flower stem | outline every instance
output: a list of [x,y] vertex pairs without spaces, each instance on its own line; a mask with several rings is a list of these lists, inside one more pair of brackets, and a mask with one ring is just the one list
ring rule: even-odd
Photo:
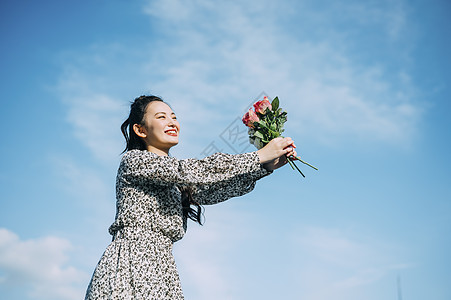
[[295,170],[294,166],[293,165],[293,161],[292,163],[291,159],[288,158],[287,160],[293,170]]
[[316,170],[318,170],[317,168],[310,164],[304,161],[297,156],[293,156],[294,158],[307,165]]
[[294,162],[293,160],[292,162],[292,158],[288,158],[288,161],[292,163],[293,166],[294,164],[294,166],[305,179],[305,176],[302,172],[296,165]]

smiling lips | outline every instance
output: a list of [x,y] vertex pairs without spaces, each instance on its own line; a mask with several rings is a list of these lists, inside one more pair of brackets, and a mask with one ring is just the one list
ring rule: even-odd
[[177,136],[177,130],[175,129],[168,129],[170,130],[166,130],[165,133],[171,136]]

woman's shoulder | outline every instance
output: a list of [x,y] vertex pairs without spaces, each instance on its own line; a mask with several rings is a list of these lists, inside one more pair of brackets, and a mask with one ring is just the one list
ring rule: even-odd
[[147,150],[132,149],[127,151],[123,154],[123,158],[131,157],[142,156],[158,156],[158,155],[154,153]]
[[142,163],[142,162],[155,160],[158,156],[158,155],[152,152],[150,152],[146,150],[132,149],[124,153],[121,159],[121,165],[132,165]]

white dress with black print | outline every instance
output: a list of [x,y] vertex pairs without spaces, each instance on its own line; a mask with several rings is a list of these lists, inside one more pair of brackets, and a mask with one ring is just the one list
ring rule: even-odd
[[138,150],[132,150],[125,153],[121,161],[116,180],[117,210],[115,220],[109,229],[113,239],[98,263],[88,287],[85,299],[93,300],[106,299],[116,300],[129,299],[184,299],[172,249],[173,243],[181,239],[186,231],[187,220],[183,216],[181,196],[178,186],[190,186],[193,191],[193,198],[201,205],[214,204],[250,192],[254,187],[257,180],[269,174],[259,162],[258,154],[254,152],[234,155],[218,153],[200,160],[196,159],[179,160],[168,156],[159,156],[151,152]]

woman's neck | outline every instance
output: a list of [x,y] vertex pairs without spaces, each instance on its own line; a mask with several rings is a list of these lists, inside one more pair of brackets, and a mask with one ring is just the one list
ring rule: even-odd
[[160,149],[150,145],[147,145],[147,150],[150,152],[152,152],[160,156],[168,156],[169,154],[169,149]]

